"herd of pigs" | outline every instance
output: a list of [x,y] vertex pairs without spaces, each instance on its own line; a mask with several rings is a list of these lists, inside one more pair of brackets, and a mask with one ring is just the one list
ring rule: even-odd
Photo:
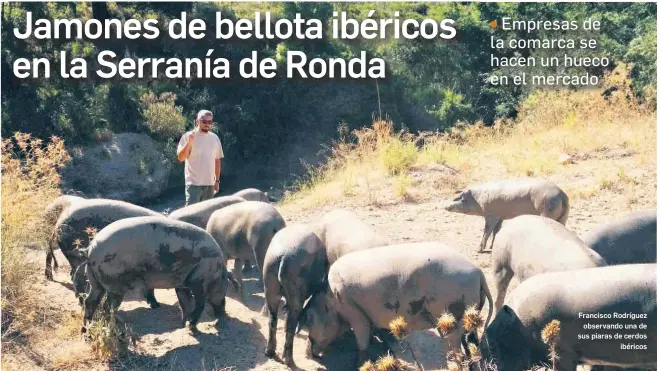
[[[410,332],[435,328],[437,318],[447,311],[460,319],[467,307],[475,305],[480,311],[488,301],[488,311],[483,336],[457,329],[449,339],[452,346],[470,354],[469,342],[477,345],[483,359],[491,361],[501,371],[526,370],[541,363],[548,363],[548,347],[539,336],[542,327],[556,318],[562,323],[558,341],[556,370],[575,370],[579,364],[596,367],[656,367],[656,210],[639,211],[615,219],[579,237],[564,226],[570,214],[568,197],[557,185],[545,179],[523,178],[495,181],[468,187],[445,207],[445,211],[485,217],[485,228],[479,252],[490,251],[497,292],[494,304],[483,272],[450,242],[427,241],[394,245],[345,208],[333,210],[312,224],[287,224],[265,193],[253,188],[183,207],[166,215],[119,200],[85,198],[65,195],[54,200],[45,211],[45,219],[53,228],[46,260],[45,278],[52,280],[53,250],[59,248],[70,264],[74,293],[84,308],[83,333],[105,295],[104,310],[117,309],[128,291],[138,289],[152,308],[159,307],[153,289],[174,289],[180,305],[182,325],[193,331],[207,303],[216,317],[225,316],[226,293],[230,285],[243,298],[242,271],[257,264],[266,296],[262,314],[269,317],[269,333],[265,354],[275,358],[278,311],[282,298],[286,312],[286,335],[282,360],[293,366],[293,337],[301,330],[307,331],[309,356],[320,357],[345,330],[353,331],[358,345],[357,366],[366,361],[372,331],[386,329],[393,318],[403,316]],[[579,340],[586,322],[584,314],[630,313],[647,318],[646,350],[620,350],[622,341]],[[507,286],[515,275],[521,283],[506,296]],[[227,269],[227,259],[234,259],[232,272]]]

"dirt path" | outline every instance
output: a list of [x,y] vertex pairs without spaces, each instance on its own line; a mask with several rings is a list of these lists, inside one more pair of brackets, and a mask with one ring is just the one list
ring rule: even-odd
[[[268,319],[259,314],[263,301],[263,290],[254,270],[244,281],[248,298],[245,304],[240,303],[230,288],[227,306],[228,317],[216,325],[205,312],[199,326],[201,334],[194,336],[181,326],[177,301],[173,290],[156,290],[156,297],[162,305],[159,309],[150,309],[142,299],[134,295],[128,296],[120,308],[122,317],[131,325],[138,338],[137,346],[126,364],[111,366],[125,369],[162,370],[288,370],[283,364],[267,358],[263,355],[268,334]],[[304,209],[296,204],[278,207],[288,223],[306,223],[315,221],[332,208],[343,207],[351,209],[369,224],[396,242],[439,240],[452,244],[484,270],[491,291],[495,299],[495,288],[490,272],[490,254],[478,254],[477,250],[483,226],[483,219],[445,212],[442,207],[446,199],[432,193],[421,203],[400,203],[383,207],[364,205],[352,199],[313,209]],[[605,187],[589,197],[572,199],[568,228],[579,234],[613,217],[625,214],[632,210],[656,208],[656,173],[651,167],[632,175],[636,180],[636,186],[627,191],[617,187]],[[334,348],[323,361],[310,359],[305,354],[306,339],[304,331],[294,341],[294,358],[297,366],[304,370],[347,370],[352,368],[355,346],[352,336],[348,336]],[[66,261],[58,250],[57,259],[64,263],[56,274],[56,282],[42,282],[45,298],[53,306],[78,311],[77,303],[69,288]],[[426,370],[444,368],[445,350],[434,330],[415,334],[411,340],[421,351],[420,357]],[[568,172],[553,179],[563,187],[586,187],[601,182],[595,175],[577,168],[574,173]],[[284,342],[284,319],[282,315],[278,324],[278,342],[277,353],[281,355]],[[585,165],[592,169],[613,165],[608,162],[594,161]],[[50,350],[41,350],[42,353],[55,352],[57,347]],[[510,290],[517,285],[516,278],[510,286]],[[630,169],[637,168],[632,163]],[[49,369],[48,362],[43,367]]]

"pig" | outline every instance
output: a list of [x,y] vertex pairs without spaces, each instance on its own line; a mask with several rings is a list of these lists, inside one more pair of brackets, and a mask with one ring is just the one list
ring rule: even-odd
[[[434,328],[439,317],[446,311],[452,314],[458,321],[462,318],[466,308],[474,304],[480,311],[487,298],[489,303],[488,323],[492,313],[492,299],[483,272],[454,248],[436,241],[390,245],[352,252],[341,257],[330,266],[327,283],[322,290],[315,293],[306,304],[300,317],[298,331],[305,328],[308,333],[308,355],[317,356],[348,328],[352,328],[357,341],[358,349],[357,366],[361,365],[365,360],[372,328],[379,329],[388,329],[390,321],[401,315],[408,325],[407,331],[412,332]],[[459,349],[466,334],[454,330],[449,337],[450,344]]]
[[[233,273],[240,284],[242,281],[241,260],[255,260],[261,273],[264,265],[264,258],[268,247],[274,235],[286,225],[285,221],[275,207],[270,204],[259,201],[243,201],[225,207],[212,213],[206,227],[206,231],[215,239],[223,252],[226,264],[228,259],[235,259]],[[243,285],[241,284],[240,293],[243,300]]]
[[342,256],[351,252],[381,246],[388,244],[388,240],[384,237],[378,234],[371,228],[356,216],[353,212],[343,209],[336,209],[323,216],[321,220],[313,226],[314,231],[319,237],[324,244],[326,250],[329,266]]
[[144,216],[119,220],[112,223],[98,233],[90,244],[87,253],[88,258],[86,266],[90,289],[84,303],[83,333],[87,323],[91,320],[100,301],[105,294],[109,308],[117,310],[122,301],[125,293],[137,287],[153,290],[174,288],[178,298],[182,314],[182,325],[196,333],[197,323],[206,303],[210,304],[215,316],[219,318],[225,315],[225,300],[228,282],[238,289],[238,283],[225,267],[223,255],[217,243],[205,230],[191,224],[163,217]]
[[70,205],[87,199],[78,196],[70,195],[61,195],[56,198],[45,208],[44,213],[44,221],[48,227],[54,227],[61,214],[67,210]]
[[517,178],[513,179],[494,181],[472,186],[456,192],[459,195],[444,207],[446,211],[484,217],[485,223],[482,240],[478,252],[484,252],[489,237],[493,234],[494,238],[498,228],[503,220],[526,214],[539,215],[555,220],[565,226],[569,212],[569,202],[567,194],[551,181],[538,178]]
[[276,334],[278,318],[278,309],[281,297],[285,298],[287,304],[286,335],[283,358],[286,364],[293,365],[293,341],[300,314],[303,308],[304,301],[313,293],[321,289],[327,265],[326,253],[322,242],[309,226],[303,225],[290,225],[276,232],[266,252],[263,270],[265,297],[269,313],[269,335],[265,353],[267,357],[274,357],[276,348]]
[[607,265],[602,257],[587,246],[581,239],[559,222],[548,218],[536,215],[522,215],[503,222],[502,227],[495,239],[492,255],[492,269],[497,286],[496,311],[502,306],[509,283],[515,275],[521,282],[531,277],[545,272],[569,270],[602,266]]
[[[488,325],[480,341],[479,348],[483,359],[496,365],[498,370],[523,371],[543,362],[549,364],[549,348],[540,338],[540,333],[547,324],[554,320],[560,321],[560,330],[556,342],[557,361],[555,369],[559,371],[575,371],[578,365],[597,365],[623,367],[656,367],[657,269],[656,264],[630,264],[544,273],[526,280],[511,292],[502,308],[498,311],[492,323]],[[634,323],[647,325],[646,329],[623,330],[585,329],[587,323],[593,326],[607,324],[624,325]],[[642,333],[647,339],[600,339],[591,337],[601,334],[616,334]],[[622,349],[620,344],[631,344],[646,345],[646,349]],[[645,318],[632,319],[618,318],[634,314]],[[612,318],[594,319],[600,315]]]
[[655,208],[631,213],[603,224],[583,234],[581,238],[586,244],[605,259],[609,265],[622,264],[656,263],[657,247],[657,238],[656,234],[657,222],[657,216]]
[[217,197],[180,208],[174,211],[168,215],[169,218],[186,222],[197,226],[204,229],[206,228],[209,219],[212,213],[227,206],[240,202],[247,201],[239,196],[227,196]]
[[[167,216],[173,219],[184,221],[195,225],[205,230],[209,219],[212,213],[227,206],[240,202],[243,202],[247,199],[234,195],[229,195],[210,199],[177,209]],[[250,261],[245,262],[244,270],[248,272],[250,265]],[[243,263],[238,262],[240,266]]]
[[[44,222],[47,227],[51,229],[55,228],[57,221],[63,212],[67,210],[71,204],[80,202],[86,200],[85,198],[72,195],[61,195],[52,201],[44,210]],[[47,266],[45,275],[48,280],[53,280],[52,273],[51,263],[56,270],[59,266],[51,249],[48,249],[46,259],[46,264]]]
[[249,201],[256,201],[269,202],[270,200],[267,193],[255,188],[248,188],[237,192],[232,195],[237,196]]
[[45,274],[47,279],[52,280],[51,260],[55,249],[59,248],[70,264],[72,276],[77,266],[86,258],[79,254],[75,246],[84,247],[90,238],[86,231],[88,227],[99,231],[112,222],[129,217],[144,216],[164,216],[156,212],[127,202],[109,199],[89,199],[84,202],[78,202],[70,205],[60,216],[48,241],[49,249],[46,260],[46,269]]
[[[270,198],[267,192],[260,191],[259,189],[253,188],[248,188],[237,192],[232,195],[237,196],[250,201],[255,201],[270,202]],[[250,271],[252,267],[251,266],[250,261],[245,261],[243,267],[243,272],[245,273]]]

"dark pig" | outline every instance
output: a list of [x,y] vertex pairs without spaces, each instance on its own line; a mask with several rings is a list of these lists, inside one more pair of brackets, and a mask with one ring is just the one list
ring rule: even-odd
[[[559,371],[575,371],[578,365],[598,365],[622,367],[656,367],[657,353],[656,345],[657,331],[657,264],[633,264],[581,269],[570,271],[545,273],[528,279],[513,290],[480,340],[480,353],[485,362],[494,362],[498,370],[523,371],[544,363],[549,364],[549,347],[540,339],[540,334],[546,325],[555,320],[559,321],[559,334],[556,341],[557,360],[555,369]],[[593,326],[622,326],[643,323],[648,327],[634,331],[622,329],[598,329]],[[643,339],[628,338],[618,339],[613,337],[617,333],[629,335],[639,333],[647,338]],[[621,347],[637,343],[637,349]]]
[[86,200],[85,198],[77,196],[71,195],[61,195],[56,198],[45,208],[44,213],[44,220],[47,226],[54,227],[61,214],[68,209],[68,207],[75,203]]
[[[270,202],[270,198],[267,192],[264,192],[258,189],[254,188],[247,188],[234,193],[233,196],[237,196],[249,201],[253,201]],[[242,272],[249,272],[252,267],[249,260],[243,261],[243,268]]]
[[242,198],[237,196],[222,196],[200,202],[177,209],[168,215],[169,218],[186,222],[205,229],[212,213],[225,207],[236,203],[246,201]]
[[149,290],[174,288],[180,303],[183,323],[187,321],[189,329],[196,331],[196,325],[206,303],[210,304],[216,317],[224,316],[225,312],[225,299],[228,280],[238,289],[238,283],[226,269],[222,252],[213,238],[204,230],[191,224],[162,217],[147,216],[125,219],[114,222],[99,232],[90,244],[88,251],[88,261],[86,266],[90,289],[89,293],[84,303],[85,308],[83,331],[87,322],[91,320],[97,306],[104,294],[109,307],[114,310],[119,307],[126,292],[136,288]]
[[581,236],[588,246],[601,255],[609,265],[622,264],[656,263],[657,247],[657,216],[656,209],[633,212],[605,223],[589,231]]
[[[57,221],[62,214],[68,209],[71,204],[80,202],[86,200],[85,198],[72,195],[61,195],[54,199],[44,210],[44,223],[51,231],[55,228]],[[45,275],[48,280],[53,280],[51,264],[56,269],[58,268],[58,264],[53,253],[53,250],[49,248],[47,252],[46,261],[46,266]]]
[[287,307],[286,334],[283,356],[285,363],[289,365],[293,365],[293,341],[297,324],[305,300],[322,287],[322,283],[325,275],[327,262],[325,249],[322,242],[314,232],[308,226],[300,225],[293,225],[284,228],[277,232],[271,241],[265,256],[263,272],[266,303],[270,314],[269,323],[269,336],[265,354],[269,357],[275,356],[276,344],[276,335],[278,316],[278,309],[281,297],[285,298]]
[[[62,213],[55,226],[48,243],[49,249],[46,259],[46,278],[52,280],[52,274],[51,261],[53,257],[53,250],[59,248],[69,263],[71,268],[70,272],[72,280],[77,267],[86,260],[86,255],[79,250],[86,247],[90,237],[89,231],[94,230],[99,231],[111,223],[122,219],[141,216],[156,216],[166,218],[162,214],[124,201],[105,199],[90,199],[72,204]],[[151,293],[145,293],[146,298],[152,308],[160,306]]]
[[[242,261],[255,261],[261,273],[262,272],[265,254],[274,235],[286,225],[285,221],[275,207],[270,204],[259,201],[243,201],[225,207],[214,212],[210,217],[205,230],[216,240],[224,255],[226,264],[228,259],[235,259],[233,273],[238,282],[242,283]],[[241,284],[241,298],[243,298],[243,289]]]

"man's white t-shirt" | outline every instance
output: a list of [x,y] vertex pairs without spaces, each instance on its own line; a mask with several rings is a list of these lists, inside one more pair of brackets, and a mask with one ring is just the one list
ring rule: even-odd
[[185,185],[212,186],[215,181],[215,160],[223,158],[224,154],[220,140],[217,135],[211,132],[205,134],[196,130],[185,133],[181,138],[178,147],[177,152],[184,148],[188,141],[189,135],[196,135],[188,158],[185,161]]

